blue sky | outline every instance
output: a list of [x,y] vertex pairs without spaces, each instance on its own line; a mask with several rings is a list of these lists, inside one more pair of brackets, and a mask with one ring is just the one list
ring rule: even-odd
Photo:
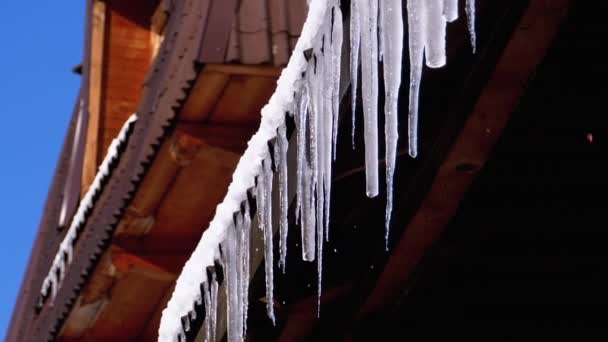
[[0,258],[2,277],[0,284],[0,340],[5,335],[36,232],[47,192],[80,83],[80,77],[71,73],[71,68],[81,62],[82,55],[85,1],[0,1],[0,11],[3,15],[0,21],[0,30],[3,34],[0,46],[0,113],[2,129],[0,136],[0,215],[1,219]]

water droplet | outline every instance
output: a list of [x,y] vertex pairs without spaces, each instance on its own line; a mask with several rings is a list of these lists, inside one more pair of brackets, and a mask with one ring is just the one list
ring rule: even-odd
[[586,136],[587,140],[589,143],[593,143],[593,137],[592,133],[588,133]]
[[335,247],[333,250],[334,253],[337,253],[337,249]]

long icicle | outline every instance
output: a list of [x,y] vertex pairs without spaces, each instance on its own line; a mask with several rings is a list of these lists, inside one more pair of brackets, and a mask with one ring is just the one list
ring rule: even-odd
[[424,52],[424,31],[423,12],[424,0],[408,0],[407,4],[408,20],[408,39],[410,66],[409,95],[408,122],[408,142],[409,156],[416,157],[418,153],[417,142],[419,95],[422,72]]
[[284,124],[277,129],[277,142],[275,150],[275,160],[278,167],[279,179],[279,197],[280,205],[279,232],[280,238],[279,245],[280,249],[279,264],[284,274],[286,267],[287,243],[288,227],[288,220],[287,216],[288,206],[287,155],[288,143],[286,135],[286,128]]
[[393,180],[395,168],[398,136],[398,98],[401,81],[401,73],[403,42],[403,29],[402,6],[400,1],[381,1],[382,11],[384,19],[380,21],[382,35],[385,46],[383,64],[385,91],[385,132],[386,186],[387,198],[385,214],[385,247],[388,251],[388,241],[390,229],[391,216],[393,204]]
[[243,326],[242,328],[243,336],[246,336],[247,328],[247,321],[248,315],[247,311],[248,307],[248,297],[250,273],[250,258],[251,248],[250,248],[252,224],[251,219],[251,213],[248,201],[244,201],[244,209],[242,229],[242,239],[241,243],[242,255],[242,265],[241,290],[242,304]]
[[274,305],[274,299],[273,260],[273,237],[272,214],[272,193],[273,175],[270,156],[262,162],[263,173],[262,176],[264,179],[262,190],[262,195],[261,200],[264,202],[262,215],[264,216],[263,234],[264,246],[265,271],[266,277],[266,306],[268,316],[274,325],[275,324]]
[[302,87],[301,95],[297,97],[296,114],[294,114],[297,133],[297,150],[296,191],[296,221],[303,225],[302,214],[302,201],[304,197],[304,184],[303,173],[304,165],[307,159],[305,155],[306,151],[306,138],[308,120],[307,120],[309,108],[309,88],[306,82]]
[[238,305],[239,299],[237,272],[238,249],[236,245],[237,241],[237,228],[233,225],[228,228],[227,236],[223,244],[225,252],[223,255],[224,257],[225,275],[226,284],[225,288],[226,292],[227,324],[227,342],[238,342],[240,337],[240,332],[238,328],[239,314],[240,306]]
[[332,115],[332,142],[333,160],[335,161],[337,153],[336,144],[337,146],[338,124],[339,115],[340,95],[341,63],[343,38],[343,22],[342,13],[340,7],[340,1],[334,0],[334,6],[332,11],[333,17],[333,24],[331,28],[331,37],[329,50],[331,54],[329,58],[331,65],[331,70],[332,80],[331,78],[332,88],[331,101],[332,107],[331,111]]
[[362,94],[364,114],[365,167],[366,175],[366,193],[368,197],[372,198],[377,196],[379,191],[378,178],[378,121],[377,117],[378,107],[378,22],[378,0],[373,0],[367,1],[361,0],[357,0],[362,30],[361,39],[362,47],[361,51],[362,73]]
[[317,181],[315,185],[316,226],[317,254],[316,260],[317,264],[317,269],[318,289],[317,293],[318,297],[317,315],[319,315],[320,309],[320,300],[322,288],[322,258],[324,231],[324,206],[326,195],[327,168],[331,166],[331,132],[332,121],[331,112],[332,108],[331,97],[331,83],[332,79],[329,65],[331,57],[331,49],[330,45],[331,27],[330,23],[331,17],[331,11],[329,11],[327,20],[324,25],[324,35],[321,42],[319,60],[317,64],[317,70],[320,76],[317,86],[317,95],[319,99],[316,118],[319,123],[317,133],[319,145],[317,151]]
[[476,39],[477,41],[476,34],[476,8],[475,0],[466,0],[465,11],[467,15],[468,27],[473,55],[476,53],[477,46]]
[[350,62],[351,84],[351,126],[351,139],[352,149],[355,149],[355,137],[357,97],[359,62],[360,40],[361,39],[360,16],[358,9],[359,2],[356,0],[351,0],[350,5]]

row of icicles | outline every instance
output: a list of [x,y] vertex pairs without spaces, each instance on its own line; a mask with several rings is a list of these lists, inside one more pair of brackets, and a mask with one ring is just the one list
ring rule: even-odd
[[[308,52],[306,69],[294,90],[295,98],[289,111],[295,122],[297,147],[295,216],[301,228],[302,258],[306,261],[317,261],[318,275],[318,308],[321,295],[323,243],[329,238],[329,222],[332,164],[336,157],[336,146],[339,114],[342,49],[344,31],[340,0],[328,0],[328,8],[313,47]],[[398,135],[398,100],[401,78],[404,29],[402,1],[352,0],[350,4],[350,76],[352,83],[352,131],[354,148],[355,114],[360,65],[365,152],[366,192],[369,198],[379,195],[378,117],[379,61],[383,62],[385,133],[386,189],[387,195],[385,229],[387,247],[392,207],[392,193]],[[289,144],[284,122],[277,130],[275,139],[269,142],[261,173],[256,178],[256,187],[247,192],[251,200],[243,202],[239,212],[235,213],[222,245],[220,258],[225,278],[227,309],[228,341],[243,341],[247,330],[248,289],[250,277],[250,245],[253,217],[257,216],[257,224],[263,235],[265,270],[267,314],[274,324],[273,253],[272,190],[274,173],[278,173],[279,195],[279,266],[285,273],[288,227],[287,153]],[[409,155],[417,156],[418,100],[423,64],[434,69],[446,64],[446,24],[458,18],[458,0],[407,0],[408,41],[410,64],[408,124]],[[205,307],[204,329],[207,341],[214,341],[218,336],[217,325],[218,290],[220,283],[215,271],[211,271],[202,285],[201,294],[194,302]],[[473,51],[475,50],[475,0],[466,0],[465,6]],[[190,328],[190,322],[196,319],[196,309],[182,319],[182,329],[178,336],[184,339]]]

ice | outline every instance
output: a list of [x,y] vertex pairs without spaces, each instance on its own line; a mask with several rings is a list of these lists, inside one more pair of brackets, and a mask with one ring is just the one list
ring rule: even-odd
[[410,67],[409,96],[408,121],[408,142],[409,156],[416,157],[418,152],[417,147],[418,108],[419,106],[419,95],[422,72],[424,52],[424,20],[423,13],[425,0],[408,0],[407,4],[408,20],[408,31],[409,35],[408,40]]
[[340,100],[340,90],[341,64],[343,37],[343,22],[342,13],[339,6],[339,1],[334,1],[333,14],[333,23],[331,35],[330,48],[331,55],[329,59],[331,63],[330,68],[330,72],[332,76],[331,83],[332,95],[331,99],[332,111],[332,116],[333,120],[332,125],[332,142],[333,160],[335,160],[337,154],[336,150],[338,129],[339,108]]
[[362,80],[362,94],[364,114],[365,169],[366,171],[366,193],[368,197],[372,198],[377,196],[379,191],[378,178],[378,121],[377,117],[378,109],[378,36],[377,28],[378,24],[378,0],[365,1],[363,0],[356,0],[360,16],[361,30],[361,58]]
[[380,4],[383,17],[380,22],[382,39],[385,43],[385,47],[383,64],[385,96],[385,139],[386,183],[387,199],[385,215],[385,237],[386,247],[388,250],[388,240],[393,200],[393,180],[395,167],[398,135],[398,98],[401,81],[401,73],[403,42],[403,29],[402,6],[400,1],[381,1]]
[[217,321],[218,299],[218,295],[219,285],[216,278],[215,279],[215,273],[211,283],[211,291],[210,295],[211,299],[211,312],[209,317],[210,323],[211,337],[211,341],[217,341]]
[[302,212],[302,199],[304,198],[303,169],[306,162],[305,150],[306,148],[306,141],[305,139],[307,131],[306,127],[308,123],[307,116],[308,118],[309,95],[308,86],[303,86],[302,89],[301,94],[297,99],[297,111],[295,117],[295,122],[297,133],[297,165],[296,178],[297,176],[296,185],[296,221],[301,222]]
[[431,68],[436,68],[443,67],[446,63],[446,48],[445,44],[446,24],[446,20],[443,14],[443,0],[425,0],[424,10],[425,18],[423,19],[425,32],[424,37],[425,45],[426,65]]
[[243,336],[246,336],[247,328],[247,321],[248,313],[247,315],[248,303],[248,294],[250,274],[250,260],[251,216],[249,204],[246,200],[244,203],[244,209],[241,240],[241,252],[242,262],[241,266],[242,270],[240,279],[241,283],[242,316],[243,318],[242,326]]
[[312,170],[310,167],[310,162],[307,161],[303,169],[304,196],[303,203],[303,214],[301,222],[302,238],[302,259],[305,261],[313,261],[315,258],[316,243],[315,238],[315,230],[316,218],[314,212],[314,199],[312,179]]
[[448,22],[452,22],[458,19],[458,0],[443,0],[443,15],[446,21]]
[[355,149],[355,133],[357,96],[358,76],[359,66],[360,36],[361,32],[360,25],[360,15],[358,9],[358,1],[354,0],[351,0],[350,5],[350,62],[351,84],[351,106],[352,116],[351,121],[352,125],[351,132],[351,138],[352,148]]
[[242,337],[241,314],[240,296],[239,285],[238,267],[240,256],[240,249],[236,247],[239,240],[240,231],[237,231],[238,225],[229,227],[227,236],[224,242],[225,253],[224,254],[225,260],[224,264],[225,266],[226,282],[227,314],[228,318],[227,325],[227,342],[233,342],[240,341]]
[[205,333],[205,341],[216,341],[217,333],[217,324],[216,326],[217,317],[218,283],[214,272],[210,272],[211,276],[203,285],[203,295],[205,306],[205,319],[204,323]]
[[262,173],[259,177],[257,190],[258,192],[257,202],[258,210],[258,218],[259,226],[263,233],[264,249],[265,274],[267,306],[267,313],[273,324],[275,323],[274,308],[274,301],[273,297],[274,291],[273,286],[274,282],[273,277],[273,238],[272,215],[272,188],[273,176],[270,156],[262,162]]
[[77,115],[76,127],[74,132],[70,155],[70,160],[67,178],[68,180],[66,187],[64,188],[59,217],[58,227],[65,228],[69,219],[68,215],[73,213],[76,208],[80,194],[80,182],[70,182],[71,179],[78,179],[81,177],[82,169],[82,164],[78,166],[77,159],[82,158],[84,145],[86,137],[86,129],[87,119],[83,108],[84,102],[81,98],[78,105],[79,109]]
[[466,0],[465,11],[467,15],[467,19],[468,27],[470,38],[472,50],[473,53],[476,53],[476,21],[475,17],[476,7],[475,0]]
[[284,124],[278,127],[277,138],[277,142],[275,150],[275,161],[278,166],[279,178],[279,187],[280,215],[279,221],[280,241],[280,254],[279,265],[284,273],[285,273],[287,249],[288,224],[288,220],[287,216],[288,208],[287,156],[288,142],[286,134],[286,128]]

